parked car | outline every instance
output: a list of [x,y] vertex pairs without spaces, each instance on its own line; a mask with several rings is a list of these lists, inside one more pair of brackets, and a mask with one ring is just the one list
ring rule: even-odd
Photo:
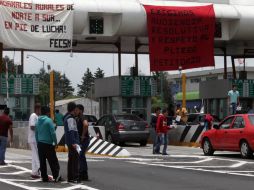
[[[190,125],[195,125],[199,124],[204,125],[204,121],[205,121],[206,114],[202,113],[191,113],[187,115],[189,116],[188,117],[187,124]],[[212,116],[214,119],[213,123],[215,124],[219,124],[220,120],[216,115],[212,115]]]
[[88,121],[89,125],[90,126],[95,125],[98,120],[97,120],[96,116],[92,115],[84,114],[85,119]]
[[201,146],[203,150],[204,154],[209,156],[213,155],[214,151],[240,151],[242,158],[250,158],[253,156],[254,144],[254,114],[236,114],[238,115],[229,116],[222,121],[219,125],[214,125],[212,129],[202,134],[201,141]]
[[111,115],[106,115],[101,118],[100,118],[96,124],[98,126],[105,126],[106,140],[109,142],[117,144],[117,143],[122,144],[126,142],[133,142],[140,143],[141,146],[146,146],[150,134],[149,130],[149,126],[148,123],[137,116],[132,114],[119,114],[115,115],[113,114]]

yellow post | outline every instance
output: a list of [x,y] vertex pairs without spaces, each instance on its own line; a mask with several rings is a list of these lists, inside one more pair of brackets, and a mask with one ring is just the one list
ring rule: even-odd
[[50,74],[50,116],[53,121],[54,121],[55,117],[55,109],[54,111],[55,107],[54,94],[54,71],[51,71]]
[[186,75],[184,72],[182,75],[182,95],[183,93],[182,98],[182,107],[186,108]]

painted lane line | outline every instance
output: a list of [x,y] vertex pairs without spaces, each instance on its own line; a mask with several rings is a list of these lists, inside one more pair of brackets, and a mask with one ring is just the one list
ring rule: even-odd
[[19,172],[6,173],[0,173],[0,175],[17,175],[27,173],[30,171],[17,171]]
[[206,158],[208,159],[198,160],[200,161],[186,162],[166,162],[168,161],[162,162],[154,162],[152,163],[161,164],[196,164],[206,162],[211,161],[214,159],[212,158]]
[[4,179],[6,180],[16,182],[41,182],[41,179],[32,179],[28,180],[18,179]]
[[64,190],[70,190],[77,189],[92,190],[98,190],[100,189],[93,188],[89,186],[85,185],[75,185],[75,186],[64,188],[61,189]]
[[17,183],[10,181],[0,178],[0,182],[4,183],[17,187],[22,188],[28,190],[37,190],[37,188],[25,186],[25,185]]
[[244,165],[248,163],[244,161],[239,161],[239,163],[234,164],[229,167],[234,168],[235,168],[243,166]]
[[210,170],[199,168],[188,168],[181,166],[174,166],[159,164],[154,164],[143,162],[128,162],[131,163],[143,165],[152,166],[162,167],[169,168],[179,169],[188,170],[198,171],[207,172],[215,173],[226,174],[241,176],[252,177],[254,177],[254,175],[250,174],[234,173],[230,173],[220,170]]

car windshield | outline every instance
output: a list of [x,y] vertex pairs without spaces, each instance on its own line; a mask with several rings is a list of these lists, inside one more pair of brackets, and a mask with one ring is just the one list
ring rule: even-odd
[[188,121],[186,122],[191,123],[192,123],[196,121],[197,121],[197,117],[200,115],[196,114],[191,114],[189,115],[188,116]]
[[116,116],[116,120],[120,121],[119,120],[121,121],[126,120],[141,121],[141,120],[138,116],[134,115],[116,115],[115,118]]
[[248,117],[252,125],[254,125],[254,115],[249,115]]
[[97,122],[97,120],[95,116],[89,115],[84,115],[85,119],[89,122]]

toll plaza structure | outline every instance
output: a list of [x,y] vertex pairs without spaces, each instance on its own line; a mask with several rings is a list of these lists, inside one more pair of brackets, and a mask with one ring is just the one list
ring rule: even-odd
[[[24,51],[45,51],[52,52],[56,51],[69,52],[104,53],[114,53],[118,54],[118,76],[121,76],[122,54],[134,54],[135,58],[135,67],[138,71],[138,54],[149,54],[149,45],[147,21],[147,13],[143,5],[162,6],[169,6],[188,7],[213,5],[215,17],[214,50],[214,55],[220,56],[224,56],[224,79],[227,79],[227,56],[231,56],[234,80],[236,77],[235,64],[234,60],[238,58],[252,58],[254,54],[254,24],[252,21],[254,18],[253,7],[254,9],[254,2],[250,0],[202,0],[184,1],[180,0],[176,1],[132,0],[96,0],[98,1],[88,0],[84,1],[76,0],[53,1],[44,3],[40,0],[33,1],[25,0],[18,0],[21,2],[15,5],[1,0],[0,11],[3,16],[0,21],[1,26],[0,41],[0,57],[2,57],[2,51],[21,51],[21,65],[24,66]],[[0,73],[4,67],[0,58]],[[40,13],[44,11],[52,12],[50,14]],[[27,17],[24,13],[35,14]],[[12,8],[16,11],[9,14]],[[14,20],[19,22],[13,26]],[[29,22],[29,26],[24,25]],[[243,72],[242,76],[247,76]],[[56,14],[62,11],[61,14]]]

